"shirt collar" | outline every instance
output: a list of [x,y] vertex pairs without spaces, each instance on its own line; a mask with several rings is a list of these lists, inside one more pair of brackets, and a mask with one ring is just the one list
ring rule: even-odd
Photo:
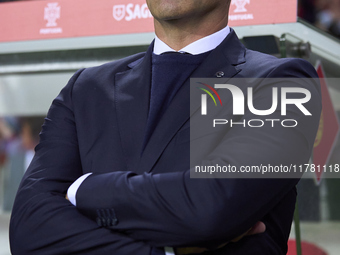
[[[201,54],[212,50],[216,48],[227,36],[230,32],[230,30],[229,26],[226,26],[226,27],[222,29],[215,33],[200,39],[186,46],[177,52],[185,53],[183,52],[189,53],[193,55]],[[156,36],[155,35],[155,39],[153,53],[157,55],[159,55],[165,52],[175,52],[175,50],[170,47],[162,41]]]

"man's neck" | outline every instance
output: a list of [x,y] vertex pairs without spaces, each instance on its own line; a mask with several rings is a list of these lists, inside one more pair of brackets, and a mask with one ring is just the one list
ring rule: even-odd
[[175,21],[159,21],[155,20],[155,30],[157,37],[173,49],[177,51],[194,42],[198,40],[214,33],[222,29],[227,26],[227,18],[216,23],[207,23],[209,22],[198,24],[193,22],[189,23],[179,22]]

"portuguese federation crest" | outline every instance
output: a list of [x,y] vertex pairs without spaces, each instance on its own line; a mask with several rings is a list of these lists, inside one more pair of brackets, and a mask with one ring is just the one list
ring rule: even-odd
[[236,9],[233,11],[237,13],[240,12],[245,12],[248,10],[245,7],[246,4],[250,4],[250,0],[232,0],[231,4],[236,6]]
[[57,26],[56,20],[60,18],[60,6],[58,6],[58,3],[48,3],[47,6],[44,11],[44,19],[47,20],[48,23],[45,25],[48,27],[53,27]]

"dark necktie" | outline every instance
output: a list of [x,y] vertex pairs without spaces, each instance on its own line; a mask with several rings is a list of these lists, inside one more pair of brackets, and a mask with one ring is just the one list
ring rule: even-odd
[[152,78],[151,82],[150,105],[146,131],[143,147],[144,149],[157,125],[170,104],[173,98],[182,85],[205,58],[209,53],[194,55],[177,52],[166,52],[160,55],[153,55],[152,60]]

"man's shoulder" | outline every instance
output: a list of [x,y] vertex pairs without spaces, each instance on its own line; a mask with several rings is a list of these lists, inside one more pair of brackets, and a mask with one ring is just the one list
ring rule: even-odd
[[130,56],[125,57],[121,59],[109,62],[98,66],[88,67],[77,71],[72,77],[68,83],[65,87],[66,90],[72,91],[73,96],[81,95],[81,97],[87,94],[92,93],[91,91],[98,89],[102,90],[103,89],[111,88],[114,83],[116,74],[125,72],[142,61],[145,55],[145,52],[141,52]]
[[314,67],[307,61],[303,59],[297,58],[278,58],[274,56],[251,50],[246,49],[245,57],[246,61],[243,67],[244,75],[250,77],[273,78],[290,77],[294,77],[317,78],[317,74]]
[[85,69],[86,72],[94,73],[101,72],[111,72],[115,73],[122,72],[129,69],[132,66],[139,63],[143,58],[145,56],[145,52],[140,52],[120,59],[103,64],[99,66],[90,67]]
[[87,89],[92,87],[105,86],[113,82],[115,78],[114,78],[117,73],[121,73],[126,71],[130,69],[142,61],[145,55],[145,52],[141,52],[133,55],[128,56],[118,60],[113,61],[97,66],[89,67],[82,69],[75,73],[75,75],[71,78],[73,86],[77,92],[80,88],[80,90]]

